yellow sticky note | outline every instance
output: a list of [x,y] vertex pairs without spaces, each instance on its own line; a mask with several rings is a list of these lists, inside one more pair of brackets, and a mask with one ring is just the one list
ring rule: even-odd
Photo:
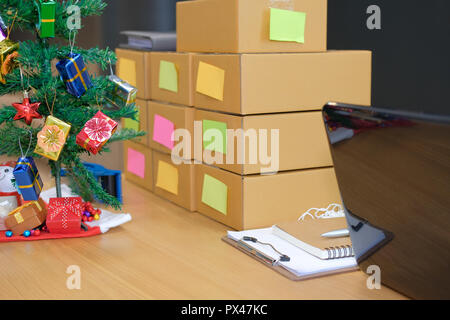
[[132,129],[136,131],[140,131],[140,123],[139,110],[139,106],[137,106],[138,112],[136,119],[136,120],[131,119],[129,118],[125,118],[124,121],[124,128]]
[[223,101],[224,92],[225,70],[209,64],[200,61],[198,71],[196,89],[197,92],[204,94],[218,100]]
[[166,162],[160,160],[158,162],[158,166],[157,179],[156,186],[169,192],[173,194],[178,195],[178,169],[174,166]]
[[177,66],[172,62],[162,60],[160,61],[159,80],[159,88],[171,91],[177,93],[178,91],[178,73]]
[[137,87],[136,72],[136,63],[134,60],[123,58],[119,58],[118,64],[118,68],[117,73],[118,77],[127,82],[133,86]]

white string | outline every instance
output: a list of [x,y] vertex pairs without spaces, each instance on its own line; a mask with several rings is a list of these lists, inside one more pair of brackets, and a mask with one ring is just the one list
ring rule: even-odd
[[33,135],[31,131],[29,130],[28,130],[30,134],[30,140],[28,148],[24,156],[23,151],[21,143],[21,138],[19,135],[19,146],[22,158],[25,158],[27,155],[31,147],[32,141],[32,137]]
[[333,203],[334,204],[330,204],[327,208],[311,208],[301,215],[298,219],[299,221],[302,220],[302,221],[308,216],[313,219],[322,219],[331,218],[344,217],[345,215],[344,211],[341,205]]
[[[70,30],[69,33],[69,41],[70,49],[70,53],[72,56],[74,46],[75,44],[75,40],[77,32],[73,30]],[[71,35],[73,32],[73,38],[71,43]]]

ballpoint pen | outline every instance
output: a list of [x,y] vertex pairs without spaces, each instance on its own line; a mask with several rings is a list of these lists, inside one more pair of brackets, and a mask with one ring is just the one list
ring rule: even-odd
[[330,238],[347,237],[350,235],[348,229],[338,229],[340,230],[335,230],[328,232],[322,234],[321,236],[323,237]]

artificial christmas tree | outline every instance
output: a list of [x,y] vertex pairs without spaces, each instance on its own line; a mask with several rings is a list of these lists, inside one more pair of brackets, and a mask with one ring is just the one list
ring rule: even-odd
[[[27,126],[24,121],[15,121],[17,110],[12,106],[0,107],[0,155],[23,156],[19,140],[25,145],[31,144],[31,150],[38,150],[32,156],[36,158],[51,153],[58,153],[58,157],[48,157],[51,170],[56,182],[57,197],[61,197],[61,182],[60,173],[62,166],[71,181],[72,189],[88,201],[94,198],[116,208],[120,207],[120,202],[114,197],[105,192],[95,178],[85,167],[80,159],[80,155],[91,152],[76,143],[76,137],[89,121],[101,110],[110,119],[118,122],[122,118],[135,119],[137,111],[136,106],[125,101],[114,110],[103,108],[107,103],[106,97],[117,88],[106,76],[98,76],[88,73],[89,65],[96,64],[103,70],[109,70],[111,64],[116,62],[115,54],[110,50],[97,48],[83,49],[74,46],[77,30],[70,30],[68,20],[72,18],[67,12],[69,7],[75,5],[80,8],[81,18],[94,15],[100,15],[106,6],[103,0],[36,1],[30,0],[0,0],[0,15],[8,29],[7,38],[0,42],[0,48],[5,48],[2,63],[8,63],[0,78],[4,83],[0,83],[0,95],[23,93],[33,103],[41,102],[36,111],[46,119],[45,123],[31,118]],[[118,130],[107,140],[102,152],[108,151],[107,145],[112,142],[132,139],[145,134],[131,129]],[[11,32],[13,28],[30,31],[35,35],[35,41],[24,41],[17,45]],[[55,17],[50,27],[42,24],[43,14],[41,6],[48,3],[55,7]],[[61,124],[67,124],[66,128],[59,127],[64,134],[54,133],[55,126],[48,124],[55,119]],[[75,70],[68,77],[60,67]],[[69,45],[61,45],[57,38],[69,41]],[[58,71],[51,65],[59,62]],[[62,139],[66,133],[63,129],[69,129],[66,139]],[[81,60],[85,63],[80,70]],[[47,38],[53,36],[53,27],[55,39]]]

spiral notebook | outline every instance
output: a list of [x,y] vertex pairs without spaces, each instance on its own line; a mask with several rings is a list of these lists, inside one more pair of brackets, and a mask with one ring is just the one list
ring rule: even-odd
[[321,234],[331,231],[347,228],[347,223],[345,217],[340,218],[324,219],[311,219],[303,221],[298,221],[282,223],[273,226],[272,229],[273,234],[299,248],[323,260],[349,257],[354,256],[354,254],[350,237],[330,238],[321,237]]

